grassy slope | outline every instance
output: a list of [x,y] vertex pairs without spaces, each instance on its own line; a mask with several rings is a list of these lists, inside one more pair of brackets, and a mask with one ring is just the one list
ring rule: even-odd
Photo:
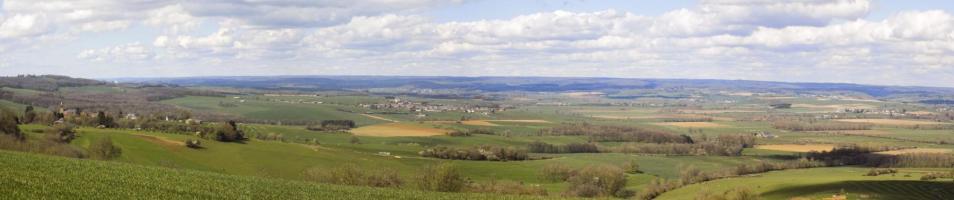
[[[871,199],[950,199],[954,198],[954,184],[950,183],[950,178],[942,181],[918,181],[919,176],[928,171],[945,171],[937,169],[902,169],[897,175],[863,176],[868,169],[864,168],[842,167],[836,168],[822,168],[791,170],[771,172],[755,176],[725,179],[692,185],[666,193],[657,199],[663,200],[668,199],[693,199],[701,193],[706,191],[718,193],[734,188],[748,188],[760,193],[764,199],[789,199],[795,197],[803,197],[813,199],[829,197],[843,189],[848,193],[850,199],[859,199],[862,195],[867,196]],[[905,178],[904,174],[912,174]]]
[[5,199],[534,199],[534,197],[454,193],[439,193],[410,190],[385,189],[317,184],[286,180],[228,175],[198,171],[151,167],[121,163],[61,158],[4,151],[0,151],[0,191],[0,198]]
[[[162,102],[198,110],[234,114],[253,119],[268,120],[312,120],[316,121],[325,120],[348,119],[353,120],[360,125],[364,125],[381,123],[385,123],[386,121],[374,119],[357,114],[336,110],[342,106],[325,104],[306,104],[274,102],[252,99],[248,99],[243,103],[239,103],[237,99],[230,98],[208,97],[186,97],[163,101]],[[239,106],[236,107],[223,107],[219,106],[219,102],[233,103]]]
[[[526,136],[509,138],[505,137],[480,135],[471,137],[399,137],[393,138],[361,137],[362,144],[352,145],[349,141],[350,135],[312,132],[296,132],[294,128],[279,126],[264,126],[270,130],[286,133],[309,134],[321,142],[320,148],[299,144],[252,140],[245,144],[225,143],[203,140],[204,149],[198,150],[185,148],[181,142],[193,136],[135,131],[85,128],[79,129],[80,136],[72,144],[84,147],[97,138],[109,137],[123,149],[123,155],[115,161],[138,164],[186,169],[192,169],[230,174],[278,178],[293,180],[304,180],[303,172],[312,168],[326,170],[347,163],[352,163],[365,169],[372,170],[387,168],[396,170],[407,179],[419,174],[420,167],[441,162],[452,162],[458,165],[466,177],[477,181],[510,180],[541,185],[549,190],[551,194],[557,194],[566,188],[566,184],[549,182],[540,179],[540,169],[548,164],[559,163],[577,167],[596,164],[607,164],[620,165],[635,159],[647,174],[631,175],[629,188],[637,189],[656,176],[677,178],[679,167],[691,165],[704,170],[712,170],[730,167],[757,159],[753,157],[653,156],[617,154],[573,154],[551,155],[557,157],[553,159],[513,162],[465,161],[450,161],[417,157],[417,152],[426,148],[419,144],[440,144],[458,146],[467,146],[480,144],[523,145],[539,138]],[[583,138],[549,137],[547,140],[579,141]],[[383,151],[403,158],[386,157],[374,155]],[[39,127],[28,126],[25,130]]]

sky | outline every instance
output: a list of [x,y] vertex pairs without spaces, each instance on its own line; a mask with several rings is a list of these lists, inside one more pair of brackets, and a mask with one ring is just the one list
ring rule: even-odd
[[35,74],[54,74],[92,78],[216,76],[317,75],[508,76],[607,77],[649,78],[734,79],[797,82],[828,82],[868,84],[954,87],[954,3],[944,0],[905,1],[895,0],[544,0],[43,0],[0,0],[0,75]]

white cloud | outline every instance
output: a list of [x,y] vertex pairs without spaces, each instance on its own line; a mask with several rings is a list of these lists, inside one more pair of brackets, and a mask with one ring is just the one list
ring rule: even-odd
[[[421,9],[462,2],[430,0],[307,1],[303,0],[243,1],[208,0],[194,1],[49,1],[35,3],[8,0],[0,20],[0,52],[10,38],[37,38],[47,34],[122,30],[139,24],[160,28],[162,34],[149,40],[117,46],[85,50],[76,56],[81,59],[105,62],[156,62],[184,66],[202,66],[213,72],[257,72],[279,74],[311,72],[319,74],[341,68],[355,74],[441,75],[513,75],[711,78],[853,82],[902,84],[954,85],[954,80],[940,77],[954,73],[954,17],[946,11],[907,11],[876,21],[864,19],[874,6],[870,0],[704,0],[697,7],[673,10],[653,17],[615,10],[588,12],[555,11],[525,14],[507,19],[452,22],[443,22],[421,15]],[[908,78],[883,78],[885,73],[904,75]],[[144,12],[124,12],[131,9],[138,9]],[[196,29],[218,28],[211,32]]]
[[146,24],[163,28],[167,33],[174,34],[185,33],[193,30],[199,26],[201,22],[201,19],[193,16],[180,4],[176,4],[172,5],[169,5],[149,12],[148,16],[144,23]]
[[85,50],[78,54],[76,58],[100,62],[108,61],[109,62],[135,62],[149,60],[153,59],[156,56],[150,48],[137,42],[138,43],[130,43],[108,48],[98,49],[91,49]]
[[0,39],[5,38],[16,38],[40,35],[49,31],[47,22],[44,15],[23,15],[17,14],[4,19],[0,17]]

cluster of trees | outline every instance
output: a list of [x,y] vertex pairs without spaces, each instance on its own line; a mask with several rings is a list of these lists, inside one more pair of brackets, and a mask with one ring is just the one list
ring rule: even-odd
[[599,153],[600,151],[596,143],[571,143],[560,145],[551,144],[540,141],[535,141],[528,144],[528,151],[532,153],[549,153],[553,154],[568,153]]
[[954,178],[954,171],[952,171],[947,173],[939,172],[933,172],[923,175],[920,178],[920,180],[924,181],[935,180],[939,178]]
[[609,148],[609,151],[623,153],[648,154],[683,155],[722,156],[741,156],[743,149],[755,146],[755,137],[748,134],[723,134],[715,137],[708,137],[704,136],[693,140],[693,143],[666,143],[662,144],[648,143],[628,143],[617,147]]
[[712,122],[713,120],[712,118],[708,117],[698,117],[694,118],[665,118],[660,121],[667,122]]
[[305,127],[309,130],[318,131],[329,131],[348,130],[356,127],[356,123],[352,120],[324,120],[317,124],[310,124]]
[[794,131],[828,131],[851,130],[870,130],[874,125],[867,123],[859,123],[837,122],[812,122],[790,121],[776,121],[772,123],[773,128]]
[[239,142],[247,140],[243,131],[239,129],[239,128],[235,121],[228,121],[228,122],[220,124],[218,128],[213,132],[204,136],[204,137],[212,139],[223,142]]
[[691,143],[692,139],[688,136],[675,134],[667,132],[635,127],[613,126],[602,126],[583,123],[584,124],[572,124],[541,130],[540,135],[558,135],[581,136],[589,136],[590,140],[596,142],[631,142],[654,143]]
[[946,153],[907,153],[905,154],[894,155],[880,154],[873,154],[864,156],[864,164],[868,166],[881,167],[908,167],[931,168],[954,168],[954,154]]
[[541,172],[544,179],[555,182],[567,182],[570,186],[563,195],[579,197],[619,197],[623,198],[632,196],[634,192],[624,189],[627,183],[625,170],[619,167],[610,165],[599,165],[589,166],[579,169],[572,168],[563,164],[551,164],[544,166]]
[[496,132],[492,130],[488,129],[471,129],[469,130],[465,130],[463,131],[459,130],[455,130],[448,133],[447,134],[448,136],[457,137],[464,137],[473,135],[477,134],[490,135],[496,135]]
[[[0,149],[37,153],[77,158],[85,158],[88,156],[86,151],[69,144],[72,140],[76,138],[76,133],[73,129],[73,125],[64,123],[55,125],[35,132],[42,133],[43,136],[35,140],[27,140],[24,134],[18,127],[19,119],[15,113],[6,109],[0,109],[0,140]],[[96,141],[90,146],[91,156],[98,159],[107,159],[118,156],[119,148],[111,145],[111,141]],[[99,154],[104,151],[106,154]]]
[[527,151],[528,150],[511,147],[502,147],[496,146],[485,145],[481,146],[478,146],[466,148],[462,148],[442,146],[427,149],[418,153],[424,157],[430,157],[443,159],[464,160],[476,160],[499,161],[511,161],[528,160],[529,158]]
[[888,169],[872,168],[864,175],[867,176],[877,176],[885,174],[893,174],[899,172],[895,169],[887,168]]
[[840,145],[834,148],[830,151],[814,152],[809,152],[803,156],[805,157],[824,162],[829,165],[837,166],[844,165],[863,165],[867,164],[873,166],[877,166],[876,162],[882,158],[882,156],[891,156],[893,155],[871,154],[875,152],[896,150],[905,149],[900,147],[878,145],[858,144],[843,144],[845,145]]
[[743,149],[741,146],[725,146],[714,143],[699,143],[691,144],[669,143],[665,144],[643,143],[629,143],[609,149],[613,152],[637,154],[654,154],[677,155],[688,155],[711,156],[740,156]]

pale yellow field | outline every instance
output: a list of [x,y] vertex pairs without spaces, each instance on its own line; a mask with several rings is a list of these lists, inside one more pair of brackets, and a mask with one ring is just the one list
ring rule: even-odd
[[808,132],[829,133],[847,134],[854,135],[881,135],[892,134],[892,132],[883,130],[841,130],[837,131],[810,131]]
[[715,121],[734,121],[734,118],[724,117],[714,117],[702,115],[694,114],[661,114],[639,115],[635,115],[631,116],[625,115],[609,115],[606,114],[602,115],[595,115],[589,116],[594,118],[609,119],[629,119],[633,120],[644,119],[655,119],[678,118],[684,119],[703,118],[710,118]]
[[397,136],[431,136],[444,135],[449,132],[448,130],[433,128],[409,124],[393,123],[383,124],[361,127],[349,131],[355,135],[366,136],[392,137]]
[[937,113],[926,111],[914,111],[910,112],[907,112],[907,114],[918,115],[930,115],[935,114]]
[[378,116],[367,114],[361,114],[361,115],[371,118],[385,121],[394,122],[399,122],[399,121],[386,118]]
[[544,120],[482,120],[480,121],[495,122],[509,122],[526,123],[551,123],[551,122]]
[[829,111],[841,111],[845,109],[872,109],[876,107],[868,104],[841,104],[829,105],[807,104],[793,104],[792,107],[795,108],[800,108],[815,109]]
[[830,151],[835,148],[835,145],[829,144],[803,144],[805,145],[799,144],[780,144],[776,145],[758,145],[754,148],[761,149],[783,151],[796,152],[825,151]]
[[927,148],[926,148],[916,148],[912,149],[906,149],[889,151],[877,152],[877,154],[893,155],[897,155],[909,153],[949,153],[954,152],[950,149]]
[[765,100],[776,100],[791,99],[795,99],[795,97],[781,96],[772,96],[770,97],[757,97],[758,99]]
[[735,113],[754,112],[763,112],[765,111],[757,110],[753,110],[733,109],[727,109],[725,110],[680,110],[681,112],[693,114],[709,114],[730,113]]
[[888,119],[839,119],[838,121],[845,122],[868,123],[879,125],[894,125],[903,126],[924,125],[931,125],[946,124],[946,123],[927,121],[908,120]]
[[659,109],[638,109],[634,110],[630,109],[581,109],[577,110],[573,110],[574,112],[591,113],[654,113],[659,111]]
[[726,127],[726,125],[719,124],[710,122],[667,122],[663,123],[655,123],[653,124],[668,126],[673,126],[687,128],[711,128],[722,127]]
[[[499,124],[491,123],[494,122],[507,122],[530,123],[551,123],[551,122],[543,120],[464,120],[466,121],[461,121],[461,124],[467,125],[482,126],[500,126]],[[457,123],[457,121],[426,121],[429,123],[447,124],[452,123]]]

